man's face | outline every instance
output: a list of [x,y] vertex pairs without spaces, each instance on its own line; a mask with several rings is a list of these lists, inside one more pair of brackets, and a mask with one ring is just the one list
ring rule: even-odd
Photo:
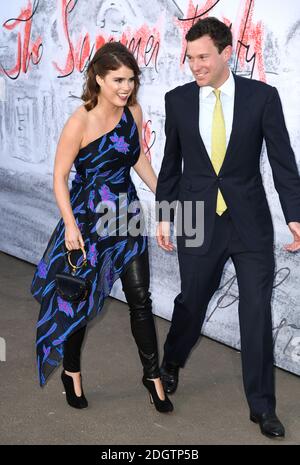
[[190,42],[187,42],[187,56],[190,68],[196,81],[199,86],[211,86],[218,89],[228,78],[229,71],[228,64],[232,51],[232,46],[227,46],[220,54],[212,39],[207,35]]

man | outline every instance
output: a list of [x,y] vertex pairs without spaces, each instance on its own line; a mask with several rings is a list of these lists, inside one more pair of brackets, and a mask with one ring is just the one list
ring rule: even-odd
[[[286,221],[294,237],[293,243],[285,247],[289,251],[300,250],[300,179],[285,123],[278,91],[267,84],[233,75],[227,65],[233,51],[231,30],[216,18],[210,17],[196,22],[187,34],[187,57],[195,81],[176,88],[166,94],[165,151],[158,182],[156,199],[159,203],[159,222],[157,230],[157,239],[160,246],[169,252],[174,248],[170,240],[170,216],[162,207],[162,203],[178,201],[182,209],[177,242],[182,292],[176,297],[171,326],[164,347],[165,352],[161,372],[166,393],[176,392],[179,368],[183,367],[189,354],[199,337],[209,301],[219,285],[225,263],[231,257],[236,271],[239,289],[239,312],[241,339],[241,351],[244,387],[250,410],[250,419],[259,424],[262,433],[270,437],[284,437],[285,431],[275,412],[272,326],[270,305],[274,275],[273,228],[259,167],[262,144],[265,139],[274,180]],[[197,219],[197,204],[201,200],[204,205],[204,241],[187,242],[184,224],[188,218],[196,232],[202,226]],[[183,209],[188,200],[192,206],[190,213]]]

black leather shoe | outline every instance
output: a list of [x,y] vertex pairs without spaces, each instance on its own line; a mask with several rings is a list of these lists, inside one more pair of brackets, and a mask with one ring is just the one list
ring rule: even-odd
[[163,386],[164,390],[167,394],[171,394],[175,392],[177,388],[178,383],[179,365],[178,365],[174,363],[165,361],[165,359],[163,359],[162,365],[160,370],[161,374],[161,379]]
[[270,438],[279,438],[285,436],[285,431],[284,427],[280,421],[277,417],[275,413],[270,413],[266,412],[261,414],[256,415],[254,414],[250,414],[250,420],[254,422],[259,424],[262,434]]

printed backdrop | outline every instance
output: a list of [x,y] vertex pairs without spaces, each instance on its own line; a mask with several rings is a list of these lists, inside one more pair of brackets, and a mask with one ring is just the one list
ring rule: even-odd
[[[145,151],[154,169],[158,173],[162,159],[164,143],[164,95],[166,91],[192,79],[185,58],[185,33],[197,18],[214,15],[231,26],[234,38],[234,54],[230,65],[233,71],[250,79],[259,79],[277,87],[281,95],[287,124],[299,167],[300,161],[300,54],[300,4],[298,0],[199,0],[30,0],[14,0],[0,5],[0,172],[1,230],[0,247],[3,251],[36,264],[59,217],[52,190],[52,169],[57,141],[64,122],[80,103],[77,98],[81,94],[84,71],[90,58],[98,47],[112,39],[121,41],[133,51],[143,72],[139,97],[144,113],[143,141]],[[300,256],[287,253],[282,250],[282,245],[292,240],[284,221],[265,152],[263,150],[261,167],[276,230],[276,256],[277,266],[274,284],[273,319],[276,365],[300,375]],[[153,195],[135,174],[134,179],[147,216],[151,265],[151,287],[155,314],[171,320],[174,298],[179,291],[179,277],[176,253],[168,254],[157,247],[153,232],[155,228]],[[238,304],[238,290],[233,264],[228,261],[221,285],[209,307],[203,332],[210,337],[239,349]],[[117,281],[111,295],[124,299]]]

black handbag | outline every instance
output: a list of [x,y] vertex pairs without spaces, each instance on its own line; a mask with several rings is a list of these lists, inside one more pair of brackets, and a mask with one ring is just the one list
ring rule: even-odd
[[75,274],[77,269],[79,269],[87,265],[87,261],[83,249],[81,249],[84,257],[81,265],[79,266],[74,265],[71,260],[71,253],[75,251],[69,251],[64,255],[67,255],[69,264],[72,269],[71,274],[63,272],[61,273],[57,273],[55,278],[56,284],[56,289],[59,296],[63,299],[70,302],[77,303],[87,299],[89,295],[91,288],[91,282],[89,279],[77,277]]

